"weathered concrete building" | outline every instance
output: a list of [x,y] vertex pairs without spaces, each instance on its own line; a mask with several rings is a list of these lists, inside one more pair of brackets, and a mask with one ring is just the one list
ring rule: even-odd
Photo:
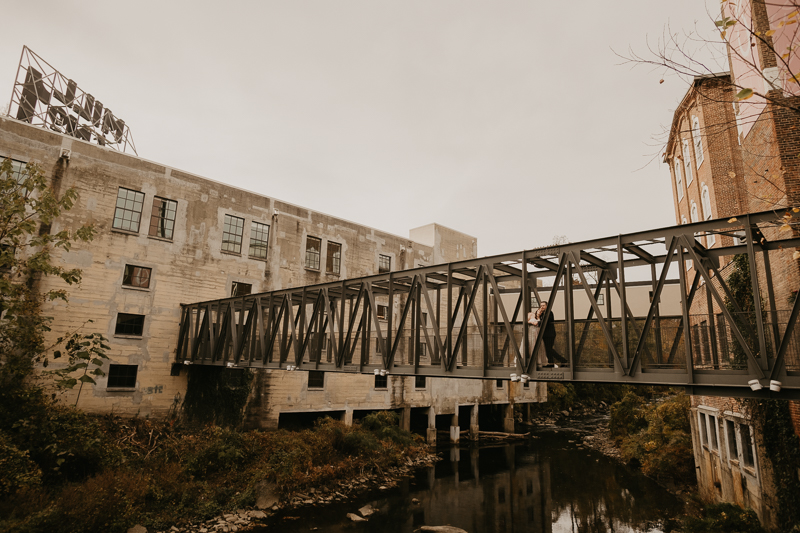
[[[83,390],[77,406],[87,411],[132,416],[160,416],[179,406],[187,388],[186,371],[174,362],[181,304],[298,286],[477,257],[476,238],[436,224],[413,229],[408,239],[230,186],[5,117],[0,117],[0,156],[22,163],[37,162],[58,192],[72,187],[80,193],[76,206],[53,223],[52,232],[93,223],[98,233],[90,244],[78,244],[55,258],[63,265],[83,269],[83,285],[70,288],[69,304],[55,303],[43,312],[53,317],[52,336],[75,330],[100,332],[110,340],[110,364],[105,378]],[[289,413],[329,413],[348,421],[369,410],[394,409],[401,411],[406,426],[417,417],[429,428],[455,425],[477,429],[479,405],[497,405],[509,424],[513,402],[542,402],[546,390],[543,385],[488,381],[331,374],[311,376],[307,373],[261,370],[247,417],[252,426],[276,428]],[[44,278],[45,286],[60,283]]]

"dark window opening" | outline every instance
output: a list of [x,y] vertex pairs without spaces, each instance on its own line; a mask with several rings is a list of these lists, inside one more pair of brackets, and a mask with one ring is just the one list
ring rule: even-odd
[[318,270],[320,269],[321,239],[309,236],[307,238],[305,256],[305,267],[309,269]]
[[245,296],[251,294],[252,288],[252,284],[237,282],[233,281],[231,288],[231,297],[238,297]]
[[144,196],[142,192],[131,190],[119,187],[118,194],[112,228],[135,232],[139,232]]
[[374,388],[377,389],[387,389],[388,387],[388,378],[387,376],[375,375],[374,380]]
[[387,273],[391,271],[391,257],[387,255],[379,254],[379,262],[378,269],[379,273]]
[[226,214],[224,219],[224,223],[222,241],[222,249],[220,250],[240,254],[241,250],[243,235],[244,219]]
[[125,267],[122,285],[127,286],[141,288],[149,288],[151,276],[151,268],[137,266],[126,264]]
[[377,315],[379,320],[386,320],[388,315],[388,306],[386,305],[382,305],[378,304],[377,307]]
[[496,382],[496,387],[499,388],[503,388],[503,380],[501,379],[497,379]]
[[119,313],[116,320],[115,334],[120,335],[129,335],[140,336],[142,335],[145,316],[144,315]]
[[171,240],[173,236],[177,207],[177,201],[154,197],[153,206],[151,216],[149,235]]
[[321,371],[309,371],[308,382],[308,389],[320,389],[324,388],[324,379],[325,373]]
[[327,242],[326,272],[336,274],[340,274],[341,258],[341,244],[331,242]]
[[736,436],[735,425],[733,421],[727,420],[725,422],[726,429],[726,433],[728,444],[728,449],[729,459],[737,461],[739,460],[738,446]]
[[426,388],[426,376],[415,376],[415,388],[419,389],[423,389]]
[[526,380],[523,384],[523,388],[529,388],[530,386],[529,382],[527,381]]
[[264,259],[267,257],[267,251],[269,235],[269,227],[271,226],[253,221],[251,223],[249,252],[250,257]]
[[108,374],[107,388],[135,388],[138,369],[138,365],[130,365],[110,364]]
[[741,424],[740,428],[742,452],[742,458],[746,467],[754,468],[755,464],[753,445],[750,426],[746,424]]

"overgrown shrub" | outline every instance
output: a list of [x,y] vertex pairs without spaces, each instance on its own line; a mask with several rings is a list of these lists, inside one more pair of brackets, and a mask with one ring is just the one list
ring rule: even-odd
[[766,533],[761,525],[755,512],[751,509],[743,509],[734,504],[728,503],[722,503],[705,506],[702,512],[702,518],[688,517],[683,521],[683,533]]
[[41,483],[41,469],[31,460],[27,451],[20,450],[0,431],[0,498],[5,498],[21,489],[36,486]]
[[609,424],[609,429],[611,436],[615,438],[619,443],[624,437],[634,434],[648,426],[644,410],[644,400],[639,396],[629,391],[621,400],[611,406]]

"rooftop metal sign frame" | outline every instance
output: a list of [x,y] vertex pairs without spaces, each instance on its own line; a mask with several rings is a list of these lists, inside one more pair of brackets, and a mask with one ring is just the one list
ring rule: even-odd
[[79,88],[75,82],[65,76],[26,46],[23,47],[9,106],[9,115],[27,123],[123,152],[137,153],[130,130],[125,121],[117,117],[95,97]]

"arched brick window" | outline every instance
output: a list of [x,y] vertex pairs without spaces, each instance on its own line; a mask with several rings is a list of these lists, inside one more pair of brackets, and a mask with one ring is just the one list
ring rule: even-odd
[[702,138],[700,130],[699,120],[696,116],[692,116],[692,134],[697,168],[699,168],[704,160],[704,155],[702,145]]
[[677,189],[678,201],[682,200],[684,196],[684,189],[680,162],[678,159],[674,159],[674,163],[673,165],[675,176],[676,187]]
[[682,145],[682,149],[686,180],[687,187],[692,182],[693,178],[691,163],[691,155],[688,140],[684,140]]
[[[713,218],[712,208],[710,198],[710,193],[708,188],[706,184],[702,183],[701,197],[701,201],[703,213],[704,220],[709,220]],[[715,234],[711,234],[707,236],[707,246],[710,247],[715,244]]]

